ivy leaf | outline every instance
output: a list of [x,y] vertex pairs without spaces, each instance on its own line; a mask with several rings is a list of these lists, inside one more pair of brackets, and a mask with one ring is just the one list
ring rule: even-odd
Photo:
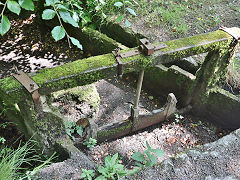
[[17,14],[18,16],[20,14],[21,8],[19,4],[15,1],[10,0],[8,1],[7,2],[7,8],[12,12]]
[[70,136],[73,136],[71,134],[71,130],[70,129],[66,129],[66,133]]
[[147,140],[146,143],[148,150],[151,150],[152,149],[149,144]]
[[148,156],[151,162],[150,166],[152,166],[156,164],[157,162],[157,158],[153,155],[152,154]]
[[70,37],[72,43],[78,47],[78,48],[82,50],[83,48],[79,41],[76,39],[72,37]]
[[19,0],[18,2],[21,7],[27,10],[34,11],[34,5],[32,0]]
[[[78,133],[81,137],[83,133],[83,129],[82,126],[76,126],[77,133]],[[70,38],[71,38],[71,37],[70,36]]]
[[3,15],[1,20],[0,27],[0,34],[3,36],[7,31],[8,33],[8,31],[10,28],[10,22],[7,17]]
[[139,152],[137,152],[133,154],[131,158],[137,161],[142,162],[145,160],[145,156],[141,153]]
[[63,11],[59,11],[59,13],[61,17],[65,23],[68,23],[75,27],[79,27],[78,23],[72,18],[69,12]]
[[107,18],[106,14],[102,12],[102,14],[103,18]]
[[130,1],[125,1],[126,5],[127,4],[133,5]]
[[131,24],[126,18],[125,23],[126,27],[130,27],[131,25]]
[[113,6],[119,7],[123,6],[123,3],[121,2],[117,2],[113,4],[115,5]]
[[56,28],[55,26],[51,32],[52,36],[55,40],[56,41],[57,41],[64,38],[65,36],[65,32],[64,28],[60,26],[56,26]]
[[78,23],[79,21],[79,17],[77,13],[75,12],[74,11],[73,16],[74,21]]
[[56,14],[56,12],[54,10],[50,9],[46,9],[43,11],[42,18],[42,19],[47,20],[53,19]]
[[131,14],[134,16],[137,16],[134,10],[130,8],[126,8],[129,12]]
[[116,22],[119,22],[123,20],[123,15],[119,15],[116,20]]
[[46,6],[52,6],[59,2],[59,0],[46,0]]
[[68,11],[69,9],[63,5],[61,4],[57,4],[56,6],[58,10],[64,10]]
[[165,154],[164,151],[163,151],[159,149],[151,149],[150,151],[157,155],[159,157],[163,156]]
[[105,4],[104,0],[99,0],[101,4],[105,5],[103,4]]

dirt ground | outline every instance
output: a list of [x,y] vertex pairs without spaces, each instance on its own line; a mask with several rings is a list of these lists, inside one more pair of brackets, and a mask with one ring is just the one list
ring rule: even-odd
[[81,59],[85,56],[84,52],[75,47],[69,48],[68,44],[66,39],[65,39],[56,43],[52,37],[51,39],[51,31],[46,26],[44,32],[40,30],[37,24],[36,18],[34,14],[31,14],[28,18],[24,19],[17,18],[13,16],[10,16],[11,20],[11,28],[9,32],[5,35],[0,37],[0,79],[11,75],[15,71],[15,67],[20,70],[27,72],[35,72],[38,70],[45,68],[50,68],[58,66],[68,62],[71,62],[77,59]]
[[132,23],[131,28],[135,31],[143,34],[147,36],[151,42],[157,42],[166,41],[177,38],[191,36],[191,35],[209,32],[217,30],[220,26],[231,27],[240,27],[240,0],[201,0],[197,1],[193,0],[181,0],[177,1],[169,0],[135,0],[134,6],[136,10],[137,16],[129,19]]
[[[114,155],[115,153],[119,153],[122,159],[123,164],[130,168],[135,165],[130,156],[135,152],[144,152],[146,149],[146,140],[152,148],[161,149],[166,153],[163,157],[158,158],[159,161],[175,155],[189,148],[190,148],[207,143],[212,142],[229,133],[230,132],[217,127],[212,124],[190,114],[184,115],[183,119],[177,118],[174,116],[166,121],[157,125],[150,127],[138,132],[109,142],[104,142],[91,149],[92,150],[85,151],[96,163],[104,163],[104,160],[107,155]],[[108,81],[102,80],[96,83],[97,89],[101,98],[100,110],[98,116],[98,125],[124,120],[130,115],[130,106],[134,99],[134,92],[135,92],[133,80],[126,75],[121,81],[118,79],[112,79]],[[141,112],[146,113],[155,109],[159,109],[165,102],[143,91],[140,101]],[[111,84],[110,82],[115,82]]]

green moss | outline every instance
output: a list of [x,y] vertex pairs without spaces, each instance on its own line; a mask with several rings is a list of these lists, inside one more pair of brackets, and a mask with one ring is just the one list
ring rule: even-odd
[[227,67],[232,57],[232,56],[236,49],[235,47],[237,43],[235,40],[229,39],[226,44],[222,43],[219,49],[214,50],[210,51],[206,57],[204,62],[199,70],[196,74],[197,78],[195,82],[195,86],[193,90],[196,95],[195,100],[197,105],[198,104],[199,106],[199,103],[206,104],[208,101],[210,90],[211,89],[219,85],[221,86],[223,82],[225,82]]
[[[79,102],[80,102],[84,101],[89,103],[94,109],[99,107],[100,102],[100,98],[96,88],[94,84],[90,84],[88,85],[75,87],[75,88],[66,89],[59,91],[53,92],[52,95],[54,99],[61,98],[63,97],[69,100],[71,100],[75,101],[75,98],[77,98]],[[51,105],[51,103],[49,100],[49,105]],[[73,98],[74,96],[74,100]]]
[[[114,65],[116,65],[116,61],[112,54],[108,54],[106,55],[98,56],[76,61],[71,63],[68,63],[53,69],[46,69],[38,71],[37,75],[34,76],[33,79],[43,90],[43,95],[46,88],[52,90],[60,88],[61,89],[69,87],[74,87],[78,85],[88,84],[96,81],[100,79],[106,78],[109,73],[116,74],[115,70]],[[19,82],[12,77],[11,77],[0,80],[0,93],[3,99],[7,101],[17,102],[21,99],[25,97],[26,98],[31,98],[28,92],[23,88]],[[108,70],[103,70],[108,67]],[[87,72],[87,74],[82,74]]]
[[98,131],[97,134],[98,139],[102,139],[104,137],[110,137],[110,136],[115,134],[120,133],[125,130],[128,129],[132,128],[132,122],[129,120],[126,125],[122,126],[118,128],[114,128],[110,130],[102,131]]
[[[216,87],[209,90],[209,97],[207,102],[211,105],[213,106],[211,107],[216,107],[216,109],[220,109],[220,108],[225,111],[231,112],[233,109],[239,107],[240,99],[234,95],[218,87]],[[223,107],[225,108],[221,108],[222,107]]]
[[[217,30],[219,31],[212,32],[205,34],[194,36],[189,37],[175,40],[169,41],[165,43],[170,47],[164,49],[164,51],[175,50],[182,47],[193,46],[202,46],[206,44],[206,43],[209,44],[209,42],[213,41],[221,41],[227,39],[232,39],[232,37],[230,35],[223,31]],[[211,46],[213,45],[211,44],[210,44]]]
[[116,41],[121,43],[129,47],[136,47],[138,44],[139,39],[144,38],[144,36],[140,34],[134,32],[129,28],[125,28],[116,23],[112,22],[107,23],[102,25],[99,24],[102,24],[98,22],[96,24],[101,31],[102,32],[112,38],[116,40]]
[[[80,60],[57,67],[52,69],[47,69],[41,70],[32,78],[40,87],[40,93],[44,94],[66,88],[69,88],[81,85],[89,84],[98,80],[103,79],[116,74],[116,69],[117,67],[116,60],[112,54],[103,55]],[[195,54],[200,53],[217,48],[221,48],[226,50],[229,46],[232,39],[227,33],[220,31],[210,33],[167,42],[166,43],[169,47],[165,49],[160,50],[152,56],[139,55],[123,59],[123,73],[127,73],[151,66],[153,62],[156,63],[163,63],[165,58],[171,58],[169,59],[179,58],[191,54]],[[4,100],[14,103],[18,102],[22,98],[32,98],[25,89],[23,92],[23,87],[15,80],[11,77],[1,80],[0,81],[0,94]],[[178,49],[178,52],[174,52],[172,51]],[[188,46],[188,49],[184,49],[185,46]]]
[[68,63],[58,67],[54,68],[54,72],[53,73],[53,69],[48,69],[40,70],[38,74],[32,78],[39,84],[42,84],[48,82],[55,79],[74,76],[74,75],[78,75],[87,71],[95,70],[98,68],[102,68],[110,66],[112,66],[116,63],[115,60],[111,54],[106,54],[108,55],[104,55],[92,57],[86,59],[75,61],[71,63]]
[[103,34],[98,31],[94,30],[86,27],[82,29],[82,33],[79,38],[80,39],[82,44],[83,44],[84,50],[91,52],[92,55],[96,55],[109,53],[115,49],[118,48],[118,43],[114,40]]

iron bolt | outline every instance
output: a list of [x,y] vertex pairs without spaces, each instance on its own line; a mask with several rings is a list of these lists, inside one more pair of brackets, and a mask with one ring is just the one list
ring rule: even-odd
[[34,84],[30,84],[30,88],[33,89],[34,88]]

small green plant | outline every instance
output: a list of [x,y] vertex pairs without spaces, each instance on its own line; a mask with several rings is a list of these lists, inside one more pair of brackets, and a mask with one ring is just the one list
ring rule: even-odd
[[[116,18],[116,22],[119,22],[124,21],[125,24],[128,28],[131,24],[127,18],[125,18],[124,18],[127,12],[134,16],[138,16],[137,15],[133,9],[127,6],[133,6],[132,2],[131,2],[127,0],[122,0],[122,2],[120,1],[115,2],[113,5],[118,8],[121,9],[122,9],[123,13],[122,13]],[[123,20],[125,19],[125,21]]]
[[68,121],[65,122],[66,133],[74,140],[75,140],[75,137],[72,135],[76,132],[78,135],[82,136],[83,132],[83,129],[81,125],[77,125],[76,122]]
[[98,167],[98,172],[102,175],[100,175],[94,180],[106,180],[111,179],[113,180],[118,179],[118,180],[122,177],[128,174],[127,173],[127,172],[122,164],[119,164],[118,155],[118,153],[116,153],[116,154],[111,157],[112,156],[107,156],[105,159],[105,167],[101,166]]
[[152,149],[147,141],[146,142],[147,150],[144,151],[144,153],[137,152],[133,154],[131,158],[137,161],[139,161],[135,164],[141,167],[149,167],[155,165],[157,163],[157,159],[156,156],[160,157],[164,155],[164,151],[163,151],[159,149]]
[[82,169],[82,173],[80,177],[81,179],[88,180],[92,180],[95,175],[94,170],[92,170]]
[[5,144],[6,139],[5,138],[0,136],[0,143]]
[[177,123],[180,122],[180,119],[181,121],[184,117],[183,116],[178,114],[174,114],[175,116],[175,120]]
[[88,141],[87,141],[82,144],[87,146],[87,148],[91,149],[93,147],[97,144],[97,140],[93,138],[90,137]]

